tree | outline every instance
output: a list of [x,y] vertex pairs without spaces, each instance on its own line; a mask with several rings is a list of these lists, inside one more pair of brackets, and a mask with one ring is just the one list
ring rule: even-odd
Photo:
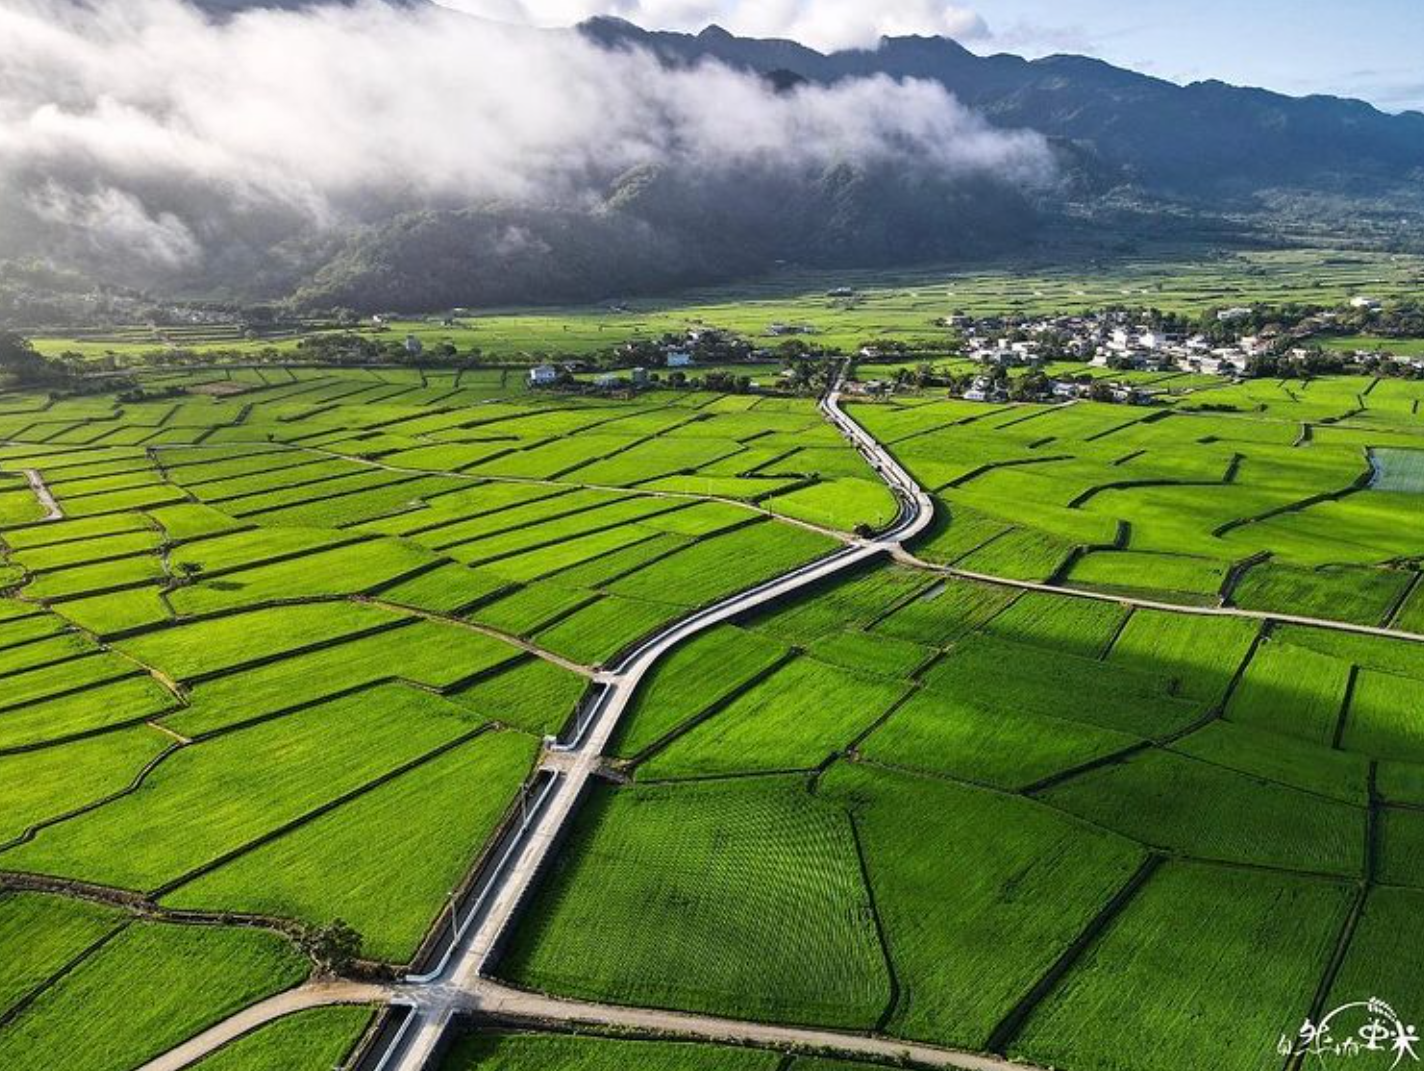
[[28,386],[51,385],[63,381],[66,377],[66,371],[63,366],[47,360],[37,352],[25,338],[14,332],[4,331],[0,333],[0,373],[8,374],[19,384]]
[[342,919],[337,919],[323,926],[308,926],[303,928],[298,939],[300,946],[312,959],[321,973],[336,975],[344,974],[360,956],[363,944],[363,937],[356,929]]

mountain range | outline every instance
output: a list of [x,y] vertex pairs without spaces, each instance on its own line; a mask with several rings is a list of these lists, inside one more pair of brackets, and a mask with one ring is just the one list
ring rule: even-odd
[[1387,114],[1362,101],[1323,96],[1300,98],[1208,80],[1183,86],[1081,56],[1057,55],[1032,61],[1008,54],[981,56],[944,37],[885,37],[876,49],[821,53],[790,41],[745,39],[713,25],[697,35],[646,31],[622,19],[603,17],[584,22],[579,31],[608,47],[635,47],[652,51],[668,63],[685,65],[710,60],[773,76],[827,84],[873,75],[934,80],[997,126],[1031,129],[1086,149],[1107,168],[1110,177],[1165,195],[1222,197],[1281,187],[1359,192],[1362,180],[1372,189],[1390,189],[1418,182],[1424,167],[1424,113]]
[[[945,37],[884,37],[876,48],[823,53],[791,41],[742,38],[714,25],[696,34],[649,31],[618,18],[600,16],[572,29],[529,32],[578,35],[606,51],[638,50],[677,70],[714,62],[764,78],[780,94],[806,84],[834,87],[871,76],[938,83],[995,128],[1046,136],[1060,177],[1047,189],[1026,188],[990,177],[909,173],[888,162],[848,159],[784,173],[749,166],[716,174],[673,164],[643,165],[602,178],[596,194],[557,204],[395,204],[343,231],[298,235],[243,260],[156,283],[156,291],[246,301],[284,300],[304,308],[408,309],[598,300],[742,278],[787,261],[814,267],[882,266],[955,261],[1030,250],[1041,260],[1072,250],[1116,250],[1159,237],[1252,241],[1302,234],[1395,248],[1413,248],[1424,231],[1424,114],[1386,114],[1362,101],[1320,96],[1299,98],[1211,81],[1179,85],[1080,56],[982,56]],[[300,9],[346,0],[190,0],[218,21],[252,8]],[[387,0],[397,8],[430,8],[430,0]]]

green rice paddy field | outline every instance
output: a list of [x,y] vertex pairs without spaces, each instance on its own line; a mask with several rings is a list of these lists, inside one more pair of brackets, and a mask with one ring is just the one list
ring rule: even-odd
[[[1423,974],[1378,949],[1418,945],[1424,881],[1424,641],[1420,497],[1410,483],[1424,435],[1407,383],[1250,383],[1178,396],[1169,408],[977,406],[924,396],[850,408],[936,496],[937,523],[904,562],[877,559],[791,601],[706,631],[658,664],[609,745],[611,773],[590,795],[496,965],[502,979],[557,995],[859,1032],[1011,1056],[1075,1071],[1272,1067],[1278,1035],[1296,1030],[1318,991],[1424,1007]],[[618,400],[530,394],[512,373],[273,368],[152,376],[189,392],[152,401],[0,394],[0,1067],[129,1071],[246,1005],[301,982],[314,968],[292,935],[342,919],[360,934],[364,959],[395,972],[412,961],[455,887],[487,850],[595,675],[643,638],[697,609],[817,558],[895,517],[896,502],[809,400],[682,391]],[[670,1067],[827,1071],[833,1063],[742,1048],[478,1030],[448,1057],[451,1069]],[[343,1065],[370,1026],[370,1007],[307,1011],[247,1035],[197,1064],[204,1071],[315,1071]],[[27,472],[50,491],[64,517],[48,521]]]
[[[1415,294],[1424,266],[1419,257],[1309,249],[1234,253],[1185,248],[1174,255],[1139,256],[1065,267],[1001,263],[954,270],[811,272],[787,270],[751,284],[693,291],[672,299],[632,301],[628,306],[497,310],[445,320],[392,320],[375,338],[399,342],[411,333],[431,349],[445,343],[496,360],[526,359],[545,354],[588,354],[626,342],[704,326],[730,330],[772,348],[781,340],[768,333],[773,323],[811,327],[809,341],[848,354],[877,341],[944,344],[949,336],[937,323],[951,313],[992,314],[1080,311],[1118,305],[1145,306],[1188,312],[1230,305],[1308,301],[1336,304],[1363,293],[1384,299]],[[270,350],[289,357],[299,354],[300,334],[253,340],[240,339],[232,327],[159,328],[132,326],[78,337],[42,336],[33,340],[42,353],[129,357],[175,349],[256,356]],[[853,289],[853,299],[829,298],[831,290]]]

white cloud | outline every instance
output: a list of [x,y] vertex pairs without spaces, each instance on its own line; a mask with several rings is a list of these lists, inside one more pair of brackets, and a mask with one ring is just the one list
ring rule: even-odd
[[983,18],[970,8],[940,0],[664,0],[438,0],[443,4],[486,17],[543,26],[567,26],[596,15],[617,15],[652,29],[697,30],[715,22],[736,33],[761,37],[783,37],[825,50],[874,46],[882,35],[945,35],[964,40],[983,38],[988,32]]
[[97,245],[169,266],[248,244],[255,248],[297,228],[378,216],[388,208],[498,200],[540,204],[584,199],[629,166],[663,161],[710,169],[729,166],[818,167],[837,160],[893,161],[946,174],[994,174],[1019,183],[1041,180],[1052,168],[1041,137],[992,130],[935,84],[871,79],[777,95],[758,79],[714,65],[672,72],[643,54],[606,53],[579,37],[488,23],[437,10],[415,18],[378,4],[295,13],[257,11],[214,25],[177,0],[88,0],[7,0],[0,19],[0,221],[23,212],[72,233],[77,245]]

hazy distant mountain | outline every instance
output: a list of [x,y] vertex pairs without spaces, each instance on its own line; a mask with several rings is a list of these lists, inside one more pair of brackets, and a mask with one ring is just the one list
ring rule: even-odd
[[935,37],[885,38],[876,50],[852,50],[823,54],[790,41],[739,38],[714,25],[696,35],[647,31],[618,18],[597,18],[579,27],[585,35],[609,47],[629,46],[652,50],[669,63],[685,64],[712,57],[734,67],[825,83],[874,74],[935,80],[999,126],[1031,129],[1084,146],[1121,178],[1164,193],[1219,196],[1277,187],[1340,190],[1360,194],[1362,182],[1370,189],[1388,189],[1418,182],[1424,170],[1424,114],[1388,115],[1361,101],[1321,96],[1298,98],[1210,81],[1181,86],[1084,57],[1062,55],[1031,61],[1010,55],[978,56],[950,39]]
[[[878,48],[824,54],[790,41],[742,39],[714,26],[696,35],[647,31],[620,19],[598,17],[571,31],[521,31],[534,41],[567,43],[576,32],[603,49],[645,49],[673,68],[712,60],[764,77],[780,95],[875,75],[935,81],[1003,131],[1035,131],[1051,182],[1020,182],[988,165],[959,175],[939,164],[914,166],[853,152],[803,162],[805,144],[787,143],[788,167],[762,167],[753,157],[710,168],[671,152],[628,170],[591,159],[575,195],[509,202],[477,194],[422,197],[396,185],[329,228],[312,228],[293,215],[243,217],[244,229],[224,229],[226,201],[179,203],[205,253],[199,267],[146,276],[125,268],[124,281],[163,292],[246,300],[293,299],[303,307],[424,308],[593,300],[747,277],[783,262],[820,267],[891,266],[1033,252],[1037,258],[1118,252],[1145,238],[1240,240],[1281,234],[1335,242],[1350,239],[1390,248],[1424,248],[1424,114],[1387,115],[1362,102],[1328,97],[1297,98],[1210,82],[1181,86],[1083,57],[978,56],[948,38],[885,38]],[[31,236],[27,247],[10,234],[21,258],[100,279],[116,270],[87,249],[57,257],[43,218],[20,215]],[[189,0],[218,20],[254,8],[297,9],[348,0]],[[45,309],[49,287],[6,286],[0,273],[0,316],[10,291]],[[429,9],[432,0],[385,0],[398,8]],[[420,80],[420,55],[412,55],[408,78]]]

